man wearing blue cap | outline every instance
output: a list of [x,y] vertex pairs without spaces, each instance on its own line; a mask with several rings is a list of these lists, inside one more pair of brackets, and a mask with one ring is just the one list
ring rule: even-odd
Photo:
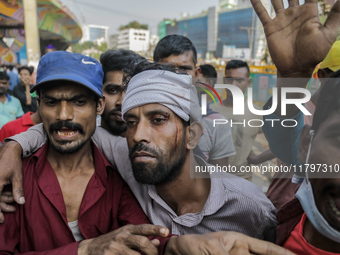
[[[142,251],[146,254],[158,254],[157,243],[161,253],[167,238],[152,241],[144,237],[149,235],[166,237],[169,232],[166,228],[145,224],[149,222],[129,188],[115,170],[91,141],[91,137],[96,128],[96,116],[102,113],[105,105],[101,90],[103,77],[103,71],[98,61],[82,55],[65,52],[55,52],[45,55],[40,61],[37,77],[37,85],[32,88],[31,92],[36,91],[38,96],[39,110],[48,141],[43,147],[30,157],[23,160],[24,189],[27,203],[23,205],[16,205],[16,213],[6,215],[6,222],[0,226],[0,254],[22,253],[39,254],[89,254],[92,249],[98,254],[108,251],[114,252],[120,250],[129,254],[134,249]],[[119,228],[128,224],[144,224],[137,226],[131,225]]]

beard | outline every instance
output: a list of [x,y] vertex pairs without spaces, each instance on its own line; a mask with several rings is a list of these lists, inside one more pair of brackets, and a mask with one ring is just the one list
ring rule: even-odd
[[102,118],[109,130],[108,131],[112,134],[118,136],[127,131],[127,126],[125,122],[122,122],[110,119],[110,115],[112,115],[116,113],[122,111],[119,109],[113,109],[108,113],[101,116]]
[[4,88],[0,88],[0,95],[3,95],[7,93],[7,90]]
[[60,154],[71,154],[80,151],[91,138],[91,134],[88,139],[80,139],[77,141],[55,141],[50,137],[53,132],[62,128],[66,128],[74,130],[77,130],[80,134],[84,135],[84,131],[82,126],[78,123],[75,123],[67,121],[58,121],[60,122],[53,123],[49,126],[48,139],[51,146],[53,150],[54,150]]
[[149,185],[153,185],[158,186],[167,184],[173,181],[182,173],[183,169],[182,169],[186,159],[186,140],[183,136],[181,144],[177,147],[180,148],[176,151],[175,149],[170,150],[167,156],[171,157],[173,161],[165,160],[169,157],[164,157],[164,153],[159,150],[152,149],[144,144],[137,144],[129,151],[130,160],[133,153],[137,151],[142,151],[150,153],[157,158],[157,162],[155,166],[150,166],[149,163],[142,162],[134,163],[131,162],[134,177],[138,183]]

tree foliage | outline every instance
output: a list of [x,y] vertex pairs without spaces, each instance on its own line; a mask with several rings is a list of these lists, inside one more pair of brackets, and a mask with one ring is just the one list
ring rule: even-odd
[[140,24],[140,23],[136,21],[133,21],[128,24],[124,26],[125,25],[121,25],[119,28],[120,31],[126,29],[130,28],[139,29],[146,29],[146,30],[148,29],[148,25],[146,24]]

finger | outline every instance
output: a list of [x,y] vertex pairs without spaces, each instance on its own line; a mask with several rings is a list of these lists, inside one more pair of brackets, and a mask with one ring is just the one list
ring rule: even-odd
[[147,237],[138,235],[129,235],[124,241],[125,245],[131,248],[142,252],[147,255],[158,255],[158,251],[157,249]]
[[282,0],[273,0],[271,1],[276,14],[277,14],[282,11],[284,10],[284,5]]
[[254,9],[258,16],[263,26],[264,26],[269,22],[272,20],[269,15],[267,11],[262,4],[260,0],[250,0]]
[[151,240],[151,242],[154,246],[158,247],[160,245],[160,241],[158,239],[155,239]]
[[299,5],[299,0],[289,0],[289,6],[291,7]]
[[10,212],[15,212],[16,208],[14,206],[6,204],[7,203],[1,202],[0,203],[0,208],[2,212],[7,212],[12,213]]
[[12,179],[12,186],[13,186],[12,190],[14,198],[15,201],[19,204],[23,204],[25,203],[24,192],[22,184],[22,169],[18,169],[20,170],[15,170],[15,172]]
[[0,208],[0,223],[1,225],[4,221],[5,220],[4,215],[1,210],[1,206]]
[[129,225],[128,227],[128,231],[132,234],[137,235],[152,236],[156,236],[165,237],[169,235],[169,231],[167,228],[160,226],[148,224],[143,224],[139,225]]
[[5,192],[1,194],[0,198],[0,202],[9,203],[10,203],[14,202],[14,198],[11,192]]
[[333,38],[334,42],[338,34],[340,23],[340,1],[336,1],[331,10],[325,22],[324,26],[329,32],[329,33],[333,34]]
[[256,254],[262,254],[281,255],[293,255],[295,254],[279,246],[266,241],[264,241],[253,238],[247,236],[246,238],[249,245],[249,251]]

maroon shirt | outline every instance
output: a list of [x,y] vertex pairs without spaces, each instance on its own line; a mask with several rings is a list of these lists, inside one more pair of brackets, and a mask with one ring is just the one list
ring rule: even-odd
[[[56,174],[47,160],[48,143],[32,156],[23,160],[23,184],[26,201],[25,205],[16,205],[16,213],[9,213],[5,215],[6,219],[4,223],[0,225],[0,254],[26,253],[38,255],[47,254],[51,255],[58,254],[77,255],[78,246],[68,225],[65,206],[61,189]],[[120,176],[112,167],[96,146],[92,143],[95,171],[87,186],[79,209],[78,222],[81,233],[87,239],[94,238],[128,224],[143,224],[149,222],[130,189]],[[162,238],[160,250],[161,254],[168,238]]]

